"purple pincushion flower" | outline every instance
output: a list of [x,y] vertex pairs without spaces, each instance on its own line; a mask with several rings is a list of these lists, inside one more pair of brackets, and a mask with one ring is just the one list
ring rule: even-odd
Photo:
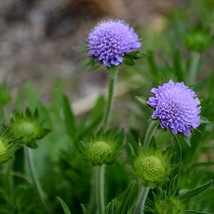
[[183,82],[179,83],[174,83],[171,79],[169,82],[162,85],[157,88],[153,88],[151,91],[154,95],[154,97],[150,97],[147,104],[154,108],[155,110],[152,116],[152,119],[160,119],[160,124],[162,128],[170,128],[173,134],[178,134],[176,133],[182,132],[187,136],[191,134],[190,128],[197,128],[200,124],[200,116],[199,118],[200,110],[200,102],[196,95],[194,91],[185,86]]
[[95,57],[95,60],[103,62],[105,65],[109,67],[113,65],[118,66],[123,60],[124,54],[132,52],[136,49],[141,47],[141,43],[139,41],[138,35],[135,33],[133,28],[130,28],[128,24],[121,20],[115,20],[109,19],[111,20],[104,21],[98,24],[90,33],[88,37],[88,51],[90,56]]

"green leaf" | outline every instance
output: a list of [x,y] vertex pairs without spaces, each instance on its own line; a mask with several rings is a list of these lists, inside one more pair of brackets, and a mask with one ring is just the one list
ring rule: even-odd
[[203,212],[199,211],[187,210],[185,210],[185,213],[190,214],[213,214],[211,213]]
[[137,158],[136,152],[135,152],[133,147],[131,143],[128,143],[129,149],[130,147],[131,159],[134,160]]
[[123,60],[124,64],[129,65],[134,65],[135,63],[131,55],[126,55],[124,58],[124,62]]
[[169,191],[168,189],[169,195],[174,197],[177,191],[178,183],[178,175],[175,175],[170,182],[169,187]]
[[138,100],[139,101],[144,105],[147,105],[147,99],[145,97],[141,96],[136,96],[136,97]]
[[189,137],[187,136],[183,136],[184,141],[188,144],[189,147],[191,147],[191,142]]
[[148,56],[148,55],[142,52],[138,51],[135,51],[129,54],[133,59],[138,60],[136,59],[141,59],[147,56]]
[[63,209],[64,213],[65,214],[71,214],[71,213],[66,203],[58,196],[57,197],[57,198],[59,201]]
[[91,111],[90,115],[85,119],[83,121],[80,125],[81,129],[79,133],[78,134],[78,138],[80,139],[86,135],[88,134],[86,133],[92,133],[94,129],[95,128],[99,125],[102,120],[103,112],[105,101],[104,97],[102,96],[100,96],[97,100],[95,105]]
[[105,214],[115,214],[116,213],[116,209],[115,206],[116,208],[115,204],[117,203],[117,198],[115,199],[113,199],[107,206],[105,210]]
[[210,182],[202,186],[186,192],[186,193],[179,195],[177,198],[183,201],[189,200],[188,199],[193,197],[201,193],[211,186],[213,184],[213,180],[210,181]]
[[103,112],[104,107],[105,103],[105,99],[104,96],[102,96],[98,97],[98,98],[95,105],[92,110],[90,116],[91,118],[95,118],[99,116],[97,115],[101,115]]
[[151,141],[153,136],[154,136],[156,130],[159,124],[159,121],[157,120],[152,120],[150,123],[148,128],[147,129],[145,137],[143,146],[145,151],[147,150]]
[[86,208],[82,203],[81,205],[83,213],[84,214],[88,214],[88,210]]
[[206,117],[200,116],[200,123],[202,124],[206,124],[211,123]]
[[71,139],[75,139],[76,134],[76,130],[75,117],[72,111],[70,103],[67,97],[64,94],[63,99],[63,110],[65,123],[65,127],[68,135],[69,135]]
[[34,141],[30,141],[32,142],[27,143],[27,146],[33,149],[39,148],[38,147],[38,146],[36,142]]
[[127,214],[131,207],[131,203],[133,195],[134,189],[136,183],[135,181],[131,183],[126,190],[121,201],[120,200],[120,205],[117,213],[122,214]]

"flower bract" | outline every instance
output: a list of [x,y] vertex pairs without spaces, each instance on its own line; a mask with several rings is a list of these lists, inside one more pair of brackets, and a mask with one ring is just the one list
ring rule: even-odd
[[136,49],[141,47],[141,43],[139,41],[138,35],[135,33],[133,28],[130,28],[128,24],[121,20],[114,20],[110,19],[102,22],[97,25],[90,33],[88,37],[88,51],[90,56],[95,58],[95,61],[104,63],[108,67],[117,66],[123,62],[124,56],[127,53],[133,52]]
[[182,214],[186,213],[184,211],[184,204],[183,206],[182,202],[175,198],[171,197],[161,200],[156,200],[155,203],[155,208],[154,213],[157,214]]
[[166,129],[169,128],[171,129],[173,134],[178,134],[176,133],[182,132],[187,136],[191,134],[190,128],[197,128],[200,124],[200,102],[195,93],[195,92],[186,86],[185,86],[183,82],[178,82],[176,83],[171,80],[169,82],[162,85],[157,88],[153,88],[151,91],[154,95],[154,97],[150,97],[147,104],[155,109],[151,119],[160,119],[160,123],[161,127]]
[[8,161],[12,158],[14,153],[19,147],[19,139],[12,139],[11,135],[9,133],[8,129],[7,129],[1,134],[0,139],[0,164],[4,163]]
[[78,147],[79,145],[79,150],[83,159],[87,162],[88,162],[95,166],[100,166],[104,164],[113,164],[117,157],[119,156],[120,148],[124,138],[124,132],[123,130],[119,131],[120,132],[114,130],[106,131],[106,132],[102,129],[95,135],[97,136],[92,136],[88,143],[79,142]]
[[158,184],[162,183],[168,175],[170,171],[170,167],[168,161],[167,156],[162,155],[161,153],[151,154],[146,154],[142,153],[134,160],[133,164],[133,168],[137,177],[141,180],[142,184],[145,186],[155,187]]
[[14,137],[17,138],[21,138],[23,143],[26,144],[31,147],[37,147],[35,140],[37,140],[43,138],[49,131],[49,129],[47,129],[43,128],[43,123],[40,121],[38,112],[36,109],[34,113],[33,113],[28,109],[27,108],[25,114],[14,113],[12,116],[10,127],[11,132]]

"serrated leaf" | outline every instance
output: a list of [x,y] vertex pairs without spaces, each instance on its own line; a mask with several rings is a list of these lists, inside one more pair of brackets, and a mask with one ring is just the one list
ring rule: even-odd
[[71,214],[71,213],[66,203],[58,196],[57,197],[57,198],[61,205],[63,209],[64,213],[65,214]]
[[213,184],[213,180],[210,181],[210,182],[204,185],[194,189],[186,192],[187,193],[182,194],[177,197],[178,199],[184,201],[188,200],[188,199],[193,197],[201,193],[211,186]]

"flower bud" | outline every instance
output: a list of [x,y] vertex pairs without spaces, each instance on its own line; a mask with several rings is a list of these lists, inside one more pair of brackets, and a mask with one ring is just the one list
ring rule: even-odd
[[20,114],[16,113],[13,115],[12,116],[10,128],[11,128],[11,132],[15,139],[16,138],[20,138],[22,139],[22,143],[26,144],[31,147],[37,147],[36,143],[33,141],[40,139],[46,135],[49,131],[48,129],[44,129],[42,125],[42,122],[40,122],[37,110],[36,110],[33,115],[28,108],[25,113],[26,114]]
[[153,187],[157,184],[160,183],[162,183],[168,174],[167,163],[167,162],[164,157],[158,157],[154,155],[148,155],[150,156],[144,155],[146,156],[141,155],[134,161],[133,166],[134,170],[136,175],[141,181],[144,186],[148,186]]
[[155,203],[154,213],[157,214],[182,214],[186,213],[184,211],[184,206],[178,199],[172,198],[166,198],[168,199],[161,200],[157,200]]
[[108,162],[108,158],[110,158],[111,157],[113,152],[111,146],[105,142],[99,141],[90,145],[88,149],[88,154],[90,162],[94,165],[101,165],[105,163],[106,162]]
[[94,136],[90,139],[88,143],[79,142],[78,147],[82,157],[85,161],[90,163],[95,166],[100,166],[104,164],[113,164],[116,159],[119,155],[120,148],[122,144],[124,137],[124,130],[119,131],[115,130],[104,131],[102,128],[96,135],[94,138]]

